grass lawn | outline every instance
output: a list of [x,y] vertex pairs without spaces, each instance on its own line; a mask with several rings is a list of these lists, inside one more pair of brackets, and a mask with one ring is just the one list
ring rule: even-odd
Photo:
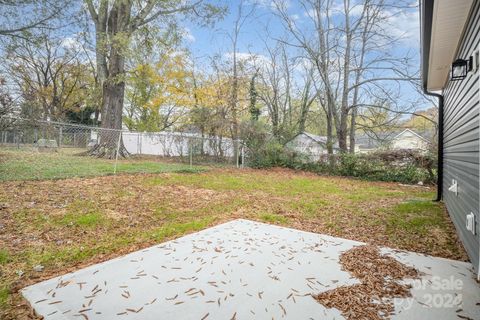
[[[32,180],[57,179],[75,177],[83,177],[109,175],[114,174],[115,160],[100,159],[86,156],[78,156],[76,154],[86,151],[82,149],[61,149],[57,152],[47,153],[40,153],[30,148],[19,149],[11,148],[2,148],[0,151],[0,181],[17,180]],[[191,167],[187,164],[168,163],[149,160],[130,159],[128,160],[118,160],[117,173],[153,173],[172,172],[195,171],[203,170],[197,166]]]
[[[123,175],[57,180],[27,181],[5,181],[0,183],[0,319],[27,317],[28,309],[17,291],[24,286],[98,262],[233,219],[244,218],[357,240],[379,245],[421,252],[453,259],[467,259],[459,243],[455,231],[442,205],[431,201],[434,196],[434,189],[390,183],[378,183],[335,177],[324,177],[288,170],[213,169],[202,172],[174,172],[155,174]],[[37,264],[46,268],[41,273],[33,270]],[[167,165],[158,163],[158,168]]]

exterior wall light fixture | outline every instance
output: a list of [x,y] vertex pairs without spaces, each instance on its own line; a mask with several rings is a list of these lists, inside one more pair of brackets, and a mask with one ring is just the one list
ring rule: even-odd
[[451,71],[451,79],[452,81],[461,80],[465,79],[469,71],[472,71],[473,63],[473,57],[470,57],[468,60],[460,59],[455,60],[452,64]]

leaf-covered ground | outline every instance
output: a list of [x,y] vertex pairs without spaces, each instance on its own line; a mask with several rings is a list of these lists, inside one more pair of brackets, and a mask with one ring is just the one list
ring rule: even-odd
[[[238,170],[214,169],[206,172],[124,175],[57,180],[1,182],[0,194],[0,319],[28,318],[29,309],[18,293],[18,289],[30,284],[176,237],[236,218],[246,218],[365,242],[377,245],[410,250],[448,258],[465,260],[466,256],[458,241],[455,231],[442,204],[432,202],[434,189],[390,183],[376,183],[336,177],[324,177],[287,170]],[[44,266],[43,272],[34,271],[34,266]]]

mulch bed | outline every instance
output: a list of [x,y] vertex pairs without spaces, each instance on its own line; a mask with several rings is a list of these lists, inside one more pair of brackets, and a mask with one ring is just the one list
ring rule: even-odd
[[381,255],[378,248],[374,246],[367,245],[356,247],[343,253],[340,258],[340,262],[342,266],[342,270],[348,271],[354,277],[361,281],[361,283],[349,286],[343,286],[319,294],[313,297],[320,303],[329,308],[336,308],[341,311],[343,316],[347,319],[352,320],[360,320],[364,319],[375,320],[390,319],[390,316],[394,314],[393,298],[404,298],[411,297],[410,290],[411,286],[400,283],[401,280],[408,278],[419,278],[419,272],[415,269],[407,266],[401,263],[389,256]]

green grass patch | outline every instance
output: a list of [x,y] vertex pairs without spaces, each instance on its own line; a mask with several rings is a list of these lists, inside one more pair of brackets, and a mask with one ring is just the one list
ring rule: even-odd
[[47,226],[47,225],[51,223],[52,218],[48,215],[35,208],[25,208],[12,213],[15,220],[16,224],[26,231],[44,230]]
[[213,200],[196,207],[179,209],[171,205],[162,203],[155,207],[153,211],[153,218],[157,221],[176,223],[180,221],[182,222],[186,220],[193,220],[203,218],[211,220],[213,216],[219,216],[231,213],[243,207],[251,205],[248,199],[234,197],[227,200],[223,200],[215,201]]
[[57,217],[53,218],[53,222],[55,225],[59,225],[78,226],[86,228],[91,228],[101,224],[105,225],[109,222],[107,218],[103,215],[102,211],[98,208],[98,204],[92,201],[76,200],[70,204],[67,208],[67,213],[61,217]]
[[32,248],[24,251],[17,258],[26,263],[28,269],[38,264],[48,267],[58,266],[59,267],[70,264],[83,262],[96,256],[101,255],[109,254],[123,248],[127,247],[132,244],[145,238],[141,233],[137,232],[132,233],[128,232],[115,234],[113,233],[95,239],[92,243],[84,242],[77,244],[66,245],[60,246],[52,245],[41,248]]
[[[111,160],[79,155],[81,150],[75,150],[62,149],[58,152],[46,153],[32,151],[11,149],[2,151],[0,158],[2,162],[0,168],[0,181],[17,180],[32,180],[59,179],[75,177],[84,177],[110,175],[114,174],[115,161]],[[169,172],[196,173],[206,171],[206,167],[196,166],[191,166],[187,164],[165,163],[150,160],[130,159],[119,159],[116,170],[117,174],[128,173],[162,173]]]
[[260,190],[264,192],[276,195],[283,196],[313,194],[317,195],[322,194],[340,194],[342,191],[334,182],[327,179],[316,179],[301,177],[287,177],[265,174],[256,174],[236,172],[235,174],[225,172],[221,172],[213,175],[206,174],[192,175],[184,175],[180,174],[158,177],[153,177],[146,179],[144,183],[148,186],[159,185],[181,185],[220,191],[245,191],[247,192]]
[[144,182],[148,185],[182,185],[207,189],[220,191],[229,190],[242,190],[249,191],[261,187],[261,181],[254,181],[251,176],[239,174],[235,175],[223,173],[220,173],[215,175],[185,175],[183,174],[149,178]]
[[5,249],[0,249],[0,265],[3,265],[9,262],[10,258],[9,252]]
[[324,208],[330,203],[327,200],[313,197],[307,198],[302,198],[298,200],[293,200],[287,203],[287,206],[292,210],[297,211],[302,213],[305,218],[315,218],[321,215],[321,214],[325,213]]
[[394,211],[400,214],[419,213],[424,213],[426,212],[430,214],[435,214],[442,211],[441,206],[437,203],[433,201],[415,200],[410,200],[399,204],[395,206]]
[[362,181],[363,186],[360,186],[353,192],[348,193],[344,195],[345,198],[353,202],[360,202],[372,200],[376,199],[394,197],[398,197],[403,196],[404,192],[397,190],[389,190],[381,187],[373,186],[368,186]]
[[154,216],[161,219],[174,219],[177,213],[167,204],[162,204],[164,203],[160,204],[154,208]]
[[426,235],[431,228],[434,227],[444,228],[446,223],[442,206],[438,203],[427,200],[411,200],[396,205],[387,215],[387,228],[393,230],[397,228],[413,233],[422,234]]
[[9,297],[10,291],[7,287],[1,287],[0,285],[0,307],[4,307],[8,304],[7,303]]
[[168,223],[150,233],[150,237],[154,239],[159,242],[164,240],[164,239],[182,235],[186,233],[200,230],[205,228],[214,221],[215,217],[207,217],[202,219],[193,221],[183,222],[178,222]]
[[278,214],[267,213],[263,213],[259,215],[259,218],[263,221],[268,223],[281,224],[287,224],[288,222],[288,218]]
[[84,248],[80,246],[69,246],[67,247],[57,248],[53,247],[45,250],[39,254],[31,254],[30,259],[33,266],[36,263],[46,266],[58,265],[62,265],[66,263],[75,263],[83,261],[93,256],[98,253],[95,247],[90,247]]
[[79,215],[75,214],[67,214],[61,219],[61,223],[63,224],[70,225],[75,225],[89,228],[94,227],[105,221],[105,219],[102,214],[101,214],[97,212],[91,212],[93,213],[88,213]]

